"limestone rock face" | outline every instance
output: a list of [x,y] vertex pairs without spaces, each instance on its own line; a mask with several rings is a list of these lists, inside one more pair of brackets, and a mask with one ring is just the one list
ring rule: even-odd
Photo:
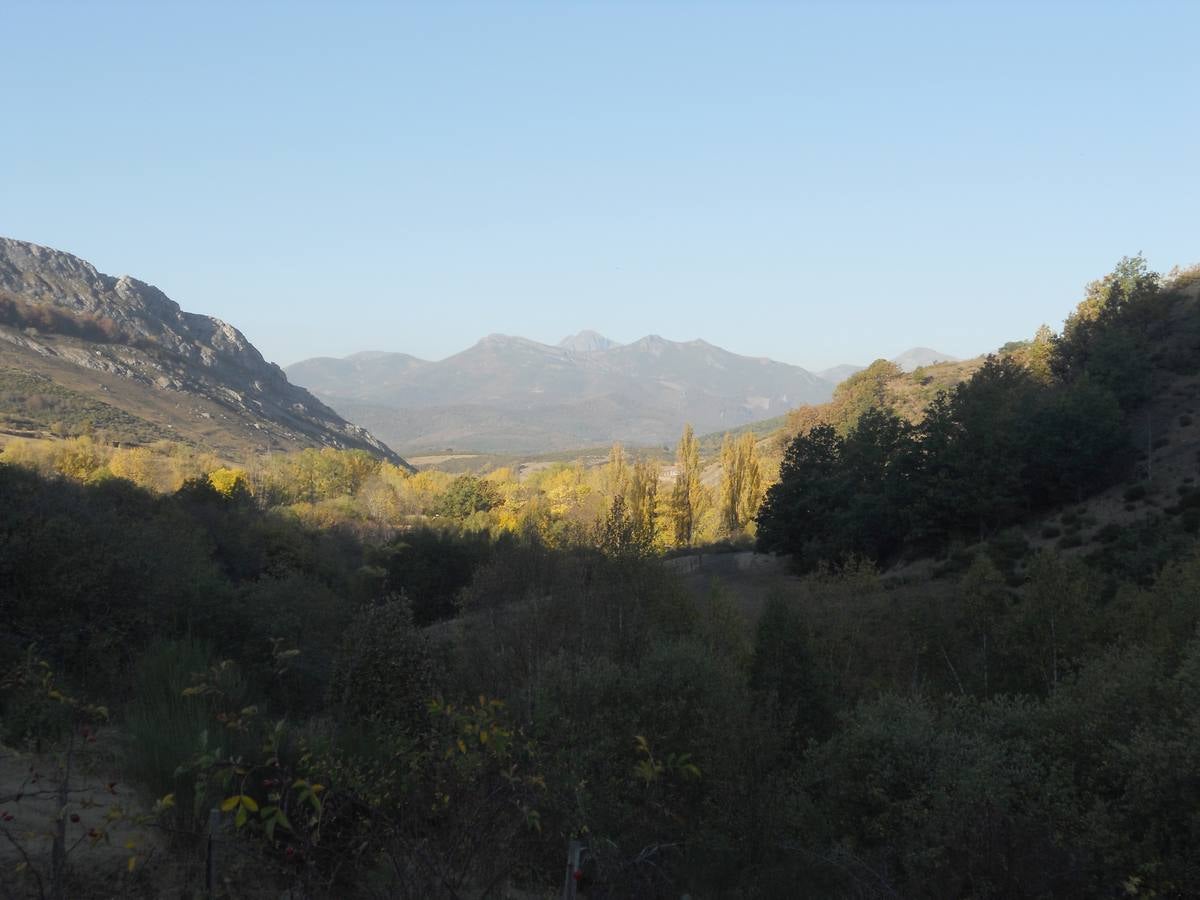
[[68,253],[17,240],[0,237],[0,295],[26,307],[49,307],[71,316],[107,321],[111,336],[104,341],[71,340],[32,328],[18,328],[0,323],[0,340],[86,368],[129,378],[159,390],[189,393],[218,403],[248,420],[245,425],[316,446],[365,449],[399,463],[404,461],[364,429],[346,421],[304,389],[290,383],[280,367],[267,361],[236,327],[213,317],[186,312],[157,288],[127,275],[116,277],[98,272],[91,264]]

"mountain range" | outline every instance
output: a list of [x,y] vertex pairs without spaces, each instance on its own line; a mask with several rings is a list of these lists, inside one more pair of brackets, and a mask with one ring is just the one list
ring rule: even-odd
[[[157,288],[129,276],[108,276],[75,255],[25,242],[0,237],[0,437],[76,433],[81,428],[101,428],[114,440],[134,443],[166,438],[193,444],[237,460],[256,453],[312,447],[360,448],[404,465],[389,445],[410,452],[450,448],[522,453],[563,451],[620,441],[635,445],[671,444],[688,422],[701,434],[737,429],[778,416],[799,405],[827,402],[838,382],[862,367],[845,365],[816,374],[795,365],[738,355],[701,340],[675,342],[653,334],[624,345],[593,331],[581,331],[553,345],[496,333],[444,360],[430,361],[402,353],[364,352],[341,359],[323,357],[305,360],[283,370],[266,360],[238,329],[218,319],[184,311]],[[951,358],[919,347],[895,359],[903,368]]]
[[136,442],[169,437],[238,459],[255,452],[316,447],[358,448],[405,465],[402,459],[366,430],[351,424],[302,388],[291,384],[280,367],[267,362],[239,330],[221,320],[184,311],[157,288],[129,276],[110,277],[74,255],[25,242],[0,237],[0,431],[10,436],[40,436],[49,429],[61,434],[63,422],[106,428],[112,437]]
[[[673,442],[688,421],[700,433],[731,430],[780,415],[799,405],[829,401],[836,382],[863,367],[838,367],[822,376],[793,365],[735,354],[701,340],[675,342],[653,334],[624,345],[593,331],[582,331],[551,345],[509,335],[491,334],[466,350],[436,362],[401,353],[364,352],[343,358],[320,357],[302,361],[286,368],[289,379],[308,388],[344,416],[362,424],[400,450],[409,453],[450,448],[515,452],[545,452],[606,444],[615,440],[643,446]],[[931,354],[942,360],[951,357],[924,350],[906,353],[914,359]]]

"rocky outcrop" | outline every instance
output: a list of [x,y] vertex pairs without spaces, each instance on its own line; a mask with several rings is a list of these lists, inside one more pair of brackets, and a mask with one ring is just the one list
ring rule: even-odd
[[128,276],[114,277],[97,271],[91,264],[68,253],[17,240],[0,238],[0,295],[24,311],[53,310],[52,321],[104,322],[104,340],[91,341],[36,327],[0,326],[0,339],[45,356],[53,356],[78,366],[124,377],[156,389],[195,395],[222,405],[260,431],[277,431],[281,437],[317,446],[364,449],[398,463],[404,461],[368,432],[346,421],[304,389],[290,383],[280,367],[267,361],[237,328],[218,319],[184,311],[158,288]]

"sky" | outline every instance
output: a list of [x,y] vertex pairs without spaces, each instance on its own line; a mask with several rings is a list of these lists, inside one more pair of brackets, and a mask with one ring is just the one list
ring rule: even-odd
[[1200,3],[627,2],[145,3],[0,0],[4,127],[0,139],[0,234],[73,252],[110,274],[129,274],[156,285],[185,308],[231,321],[275,362],[382,349],[441,359],[496,331],[551,342],[587,327],[624,343],[652,333],[815,368],[892,356],[916,344],[967,357],[1060,324],[1090,281],[1138,251],[1158,270],[1200,261]]

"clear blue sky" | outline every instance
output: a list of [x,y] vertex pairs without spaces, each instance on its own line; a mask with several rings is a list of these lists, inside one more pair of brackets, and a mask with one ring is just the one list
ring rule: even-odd
[[229,320],[278,363],[379,348],[439,359],[494,331],[551,341],[588,326],[625,342],[653,332],[816,368],[892,355],[916,343],[967,356],[1061,322],[1089,280],[1138,250],[1158,269],[1200,260],[1200,3],[520,3],[121,3],[2,0],[3,133],[0,139],[0,233],[69,250],[113,274],[129,273],[157,285],[185,307]]

